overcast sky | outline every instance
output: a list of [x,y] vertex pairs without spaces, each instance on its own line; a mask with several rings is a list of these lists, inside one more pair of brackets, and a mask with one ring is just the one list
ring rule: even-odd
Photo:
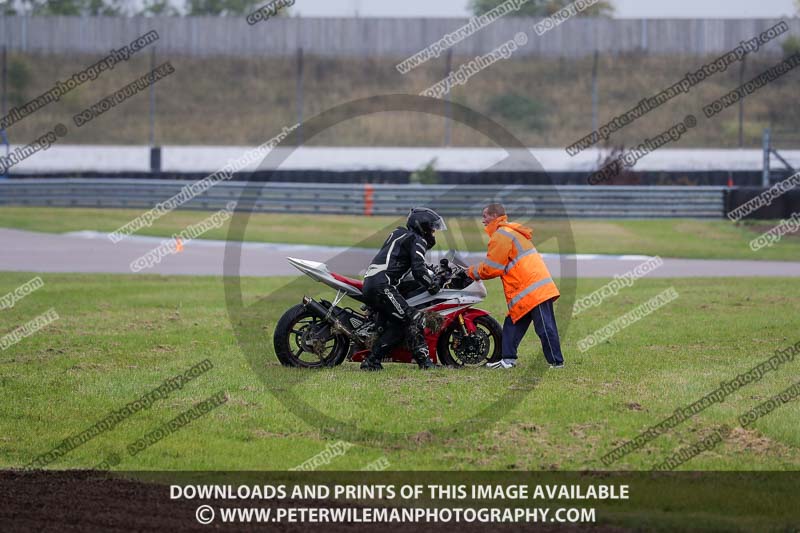
[[[622,18],[776,18],[795,14],[792,0],[611,0],[616,7],[616,16]],[[464,17],[472,14],[468,9],[469,0],[404,0],[400,1],[384,0],[297,0],[291,8],[291,12],[304,16],[351,16],[357,13],[362,16],[405,17]]]

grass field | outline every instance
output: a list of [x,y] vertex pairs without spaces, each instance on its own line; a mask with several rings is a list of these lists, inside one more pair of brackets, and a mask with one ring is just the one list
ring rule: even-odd
[[[778,260],[800,260],[800,234],[789,234],[773,246],[754,253],[748,247],[749,241],[775,225],[769,221],[747,222],[736,224],[723,220],[697,220],[670,219],[666,220],[614,220],[532,221],[535,245],[543,252],[559,252],[556,240],[546,237],[571,231],[574,237],[576,253],[623,254],[643,254],[679,258]],[[389,230],[402,221],[388,217],[364,217],[329,215],[303,216],[279,214],[255,214],[249,220],[245,239],[250,241],[345,246],[379,247]],[[0,227],[55,233],[85,230],[108,232],[114,231],[141,214],[140,210],[108,209],[0,207]],[[459,250],[484,251],[487,238],[477,219],[448,219],[450,234]],[[152,227],[141,230],[138,235],[170,236],[209,216],[209,212],[189,211],[173,211],[155,222]],[[201,236],[210,239],[227,239],[228,224]]]
[[[120,470],[282,470],[297,466],[336,440],[309,417],[299,418],[270,392],[295,396],[331,419],[376,432],[405,433],[404,437],[361,441],[322,469],[355,470],[384,457],[392,470],[495,470],[605,469],[599,457],[692,402],[798,340],[800,285],[783,279],[641,280],[600,306],[560,324],[567,366],[563,371],[546,370],[535,334],[529,333],[521,353],[522,366],[512,372],[446,369],[423,374],[410,365],[389,365],[384,373],[363,374],[354,363],[314,373],[279,367],[270,338],[277,318],[305,292],[316,293],[320,286],[288,278],[243,280],[246,304],[269,295],[252,333],[264,349],[256,362],[265,381],[260,381],[239,348],[226,312],[221,281],[210,278],[138,276],[41,275],[46,285],[0,315],[0,336],[53,307],[61,319],[0,353],[0,467],[20,467],[172,377],[208,358],[215,368],[49,465],[55,469],[92,467],[116,453]],[[694,470],[797,470],[800,466],[800,402],[791,402],[747,429],[737,428],[737,416],[791,385],[797,376],[796,360],[733,394],[609,467],[615,469],[648,470],[671,454],[722,427],[731,428],[730,438],[680,468]],[[576,350],[577,341],[671,286],[681,297],[584,354]],[[227,403],[132,458],[125,446],[220,390],[227,391]],[[470,433],[463,425],[444,436],[439,428],[467,420],[498,400],[480,431]],[[0,295],[34,277],[30,273],[0,274]],[[502,319],[502,291],[494,281],[485,308]],[[601,287],[603,280],[579,281],[579,296]]]

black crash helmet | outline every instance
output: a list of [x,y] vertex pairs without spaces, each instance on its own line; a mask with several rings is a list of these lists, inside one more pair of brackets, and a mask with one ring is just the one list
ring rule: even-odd
[[443,218],[431,209],[423,207],[416,207],[411,210],[408,216],[406,227],[410,230],[424,238],[428,246],[428,249],[432,248],[436,242],[433,232],[446,230],[447,226]]

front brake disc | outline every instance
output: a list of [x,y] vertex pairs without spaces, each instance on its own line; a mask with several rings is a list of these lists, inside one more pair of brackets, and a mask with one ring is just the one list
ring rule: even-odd
[[488,354],[489,339],[487,334],[483,331],[479,329],[473,333],[465,336],[459,336],[458,343],[453,348],[456,354],[461,361],[466,364],[480,364],[487,358]]

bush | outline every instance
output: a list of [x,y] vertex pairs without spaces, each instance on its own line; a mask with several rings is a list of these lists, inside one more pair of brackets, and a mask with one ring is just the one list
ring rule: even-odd
[[[572,0],[528,0],[525,4],[521,5],[519,10],[511,12],[511,16],[544,17],[549,16],[570,4]],[[597,17],[599,16],[608,17],[614,14],[615,9],[611,1],[603,0],[595,3],[579,13],[578,16],[589,17]],[[475,15],[480,15],[503,4],[504,0],[471,0],[469,6]]]
[[409,181],[413,184],[437,184],[441,181],[438,173],[435,169],[436,158],[434,158],[423,168],[413,172],[410,176]]
[[26,102],[25,98],[31,79],[31,70],[27,63],[21,59],[14,58],[9,62],[7,71],[9,87],[9,93],[11,101],[14,106],[20,106]]
[[791,35],[785,39],[782,44],[784,54],[785,58],[800,52],[800,36]]
[[489,112],[494,115],[498,115],[508,120],[522,125],[527,129],[533,131],[540,131],[546,129],[546,113],[545,106],[539,102],[515,93],[507,93],[492,98],[489,102]]
[[[763,130],[771,125],[768,120],[756,120],[754,116],[748,117],[746,103],[745,105],[745,115],[746,119],[743,124],[743,138],[745,147],[754,148],[762,146]],[[734,140],[738,140],[739,132],[739,125],[738,118],[721,122],[721,133],[726,138]]]

